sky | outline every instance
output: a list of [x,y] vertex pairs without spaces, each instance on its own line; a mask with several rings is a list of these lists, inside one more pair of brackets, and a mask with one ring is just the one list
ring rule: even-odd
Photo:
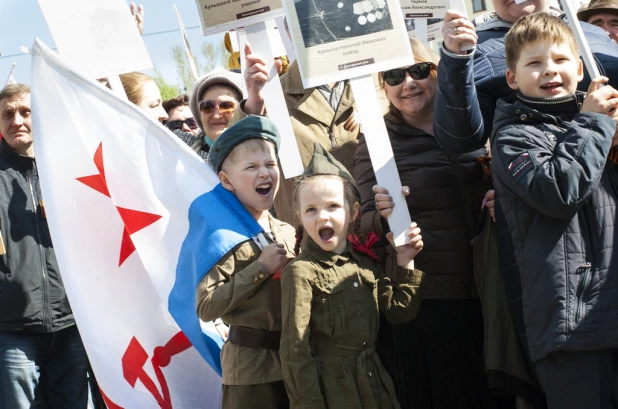
[[[145,10],[145,18],[144,41],[153,63],[168,83],[180,85],[181,81],[177,74],[174,62],[171,56],[171,48],[175,45],[183,45],[175,13],[172,4],[176,4],[182,17],[194,55],[199,59],[201,55],[201,47],[204,42],[222,43],[224,34],[219,34],[206,37],[202,35],[196,0],[142,0]],[[21,46],[32,47],[36,36],[52,49],[56,47],[40,8],[36,0],[0,0],[0,88],[4,85],[13,63],[17,63],[14,76],[17,82],[31,84],[31,57],[20,50]],[[146,69],[145,74],[154,75],[154,71]],[[61,4],[61,0],[57,0],[57,4]]]

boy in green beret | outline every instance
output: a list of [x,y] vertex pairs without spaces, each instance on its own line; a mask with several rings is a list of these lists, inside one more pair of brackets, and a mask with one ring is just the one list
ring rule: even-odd
[[293,227],[276,219],[269,213],[279,186],[279,173],[277,158],[280,136],[274,124],[266,117],[251,116],[240,121],[220,135],[212,145],[207,160],[208,164],[218,173],[222,186],[233,193],[263,228],[265,237],[254,238],[241,243],[228,252],[203,278],[197,289],[197,314],[202,321],[213,321],[221,318],[229,327],[228,338],[222,349],[221,355],[223,394],[223,409],[288,408],[289,403],[283,381],[279,353],[279,345],[281,333],[281,291],[278,273],[293,255],[295,232]]

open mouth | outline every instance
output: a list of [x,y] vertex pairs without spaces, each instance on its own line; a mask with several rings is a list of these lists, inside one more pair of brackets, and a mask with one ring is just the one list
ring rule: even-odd
[[554,90],[562,86],[562,83],[556,82],[549,82],[551,83],[547,83],[541,86],[542,89],[552,91],[550,90]]
[[272,191],[272,187],[273,187],[272,183],[265,183],[260,185],[255,189],[258,194],[262,196],[266,196]]
[[334,231],[332,228],[328,227],[324,227],[319,229],[319,235],[322,241],[327,242],[331,240],[334,235]]

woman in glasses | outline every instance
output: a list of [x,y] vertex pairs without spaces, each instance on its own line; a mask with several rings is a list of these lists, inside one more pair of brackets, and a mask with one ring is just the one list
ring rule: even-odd
[[[484,149],[462,156],[452,156],[443,151],[434,136],[433,121],[434,102],[437,86],[437,56],[423,43],[410,39],[416,64],[380,73],[379,81],[389,102],[389,111],[384,117],[402,184],[408,187],[406,200],[411,217],[423,230],[424,250],[415,258],[416,268],[425,272],[425,279],[420,289],[421,307],[417,318],[409,324],[388,326],[384,319],[381,323],[379,353],[391,371],[402,408],[448,409],[459,408],[474,409],[487,407],[487,396],[482,358],[483,321],[474,283],[471,239],[476,236],[476,221],[489,184],[477,159],[488,154]],[[361,194],[361,232],[376,232],[381,240],[377,246],[384,245],[386,269],[396,266],[396,253],[385,240],[388,227],[386,220],[394,205],[387,191],[377,186],[365,138],[361,137],[355,156],[354,176]]]
[[196,122],[201,131],[198,135],[199,140],[198,145],[191,146],[198,152],[203,151],[208,152],[212,144],[227,128],[231,117],[239,102],[242,98],[241,74],[218,68],[196,80],[193,87],[189,104],[191,111]]

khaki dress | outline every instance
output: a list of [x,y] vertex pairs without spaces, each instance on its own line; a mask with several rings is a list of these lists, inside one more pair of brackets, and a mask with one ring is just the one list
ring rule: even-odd
[[340,255],[323,250],[308,237],[300,255],[285,268],[282,277],[282,313],[283,325],[280,351],[285,384],[291,403],[290,408],[314,409],[379,409],[399,408],[392,381],[374,350],[378,329],[380,310],[391,323],[405,323],[414,319],[419,309],[419,298],[416,294],[423,275],[421,271],[399,268],[392,278],[383,277],[380,265],[368,256],[348,248]]
[[[275,280],[258,260],[261,250],[252,239],[238,245],[225,256],[204,276],[197,289],[197,314],[204,321],[211,321],[221,317],[227,325],[234,325],[261,330],[274,331],[281,331],[281,291],[280,280]],[[282,380],[281,364],[278,351],[264,348],[258,349],[237,345],[228,341],[223,346],[221,354],[222,380],[223,385],[241,386],[265,384]],[[293,257],[293,250],[295,243],[295,230],[289,225],[269,216],[272,234],[276,242],[284,244],[289,257]],[[233,405],[239,408],[264,407],[255,402],[248,402],[241,405]],[[245,398],[234,397],[235,403]]]

